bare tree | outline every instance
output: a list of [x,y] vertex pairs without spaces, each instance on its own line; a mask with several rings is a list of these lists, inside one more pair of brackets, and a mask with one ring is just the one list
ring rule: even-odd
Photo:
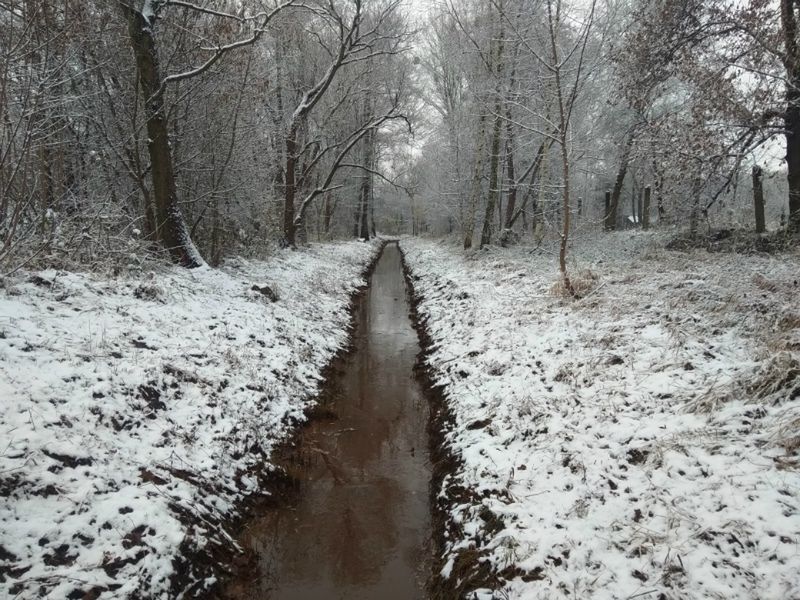
[[[691,196],[691,202],[682,211],[696,218],[705,215],[730,189],[739,176],[742,164],[754,161],[754,153],[762,146],[779,137],[785,140],[789,214],[797,214],[800,209],[800,112],[798,106],[800,78],[796,23],[798,7],[792,2],[780,2],[780,15],[770,3],[746,1],[733,6],[723,1],[697,2],[644,0],[636,3],[621,47],[623,92],[634,102],[648,98],[648,105],[659,104],[660,114],[647,122],[647,136],[661,147],[648,149],[660,173],[655,175],[660,213],[665,189],[673,178],[675,202],[682,196]],[[796,228],[797,216],[789,219],[789,228]],[[689,171],[694,174],[690,177],[680,176]]]
[[[547,0],[548,26],[550,37],[550,48],[552,61],[548,66],[554,75],[558,116],[558,141],[561,153],[562,181],[562,202],[563,220],[559,256],[559,266],[565,288],[574,297],[576,293],[567,271],[566,257],[570,228],[571,199],[570,194],[570,162],[568,141],[571,113],[581,86],[583,74],[585,52],[594,17],[595,0],[592,0],[588,13],[576,35],[573,47],[562,57],[559,51],[560,40],[559,33],[563,25],[563,17],[561,0]],[[574,78],[571,85],[564,80],[564,70],[571,56],[577,56]]]
[[[189,268],[203,265],[203,260],[193,243],[179,204],[169,131],[168,114],[165,109],[164,95],[168,85],[190,79],[206,72],[229,51],[253,44],[263,35],[270,20],[282,10],[294,4],[296,0],[290,0],[267,11],[243,16],[216,10],[180,0],[142,0],[135,4],[119,0],[121,8],[127,17],[129,37],[136,61],[140,94],[144,106],[147,129],[153,199],[153,236],[166,247],[176,261]],[[253,24],[254,28],[249,36],[226,43],[219,43],[208,49],[210,56],[198,66],[179,73],[163,76],[160,65],[156,33],[157,21],[163,10],[171,6],[198,12],[248,25]]]
[[[399,0],[392,0],[371,11],[367,10],[363,0],[350,0],[339,4],[332,2],[321,5],[314,11],[320,22],[330,33],[330,47],[319,39],[331,56],[326,69],[304,93],[291,114],[286,128],[285,149],[283,226],[283,243],[291,247],[295,245],[297,228],[302,222],[308,204],[319,195],[325,192],[346,155],[360,139],[376,126],[370,118],[349,135],[345,140],[321,150],[310,160],[310,164],[317,165],[323,156],[340,146],[344,147],[344,154],[340,153],[332,164],[333,168],[324,179],[329,182],[322,189],[317,188],[303,199],[299,207],[296,206],[298,164],[304,154],[317,146],[316,142],[309,141],[301,145],[299,139],[300,131],[306,127],[309,115],[330,89],[333,82],[342,69],[384,56],[399,54],[406,51],[405,43],[408,35],[403,25],[396,20]],[[388,118],[397,117],[397,106],[378,120],[382,123]]]

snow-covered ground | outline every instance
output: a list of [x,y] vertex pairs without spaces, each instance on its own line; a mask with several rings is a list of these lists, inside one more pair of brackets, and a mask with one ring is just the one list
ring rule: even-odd
[[[177,597],[211,584],[204,570],[185,570],[181,588],[168,591],[179,562],[201,549],[233,544],[223,526],[244,496],[261,490],[254,471],[303,414],[319,384],[321,371],[347,340],[348,305],[379,245],[354,242],[313,246],[307,250],[281,252],[265,262],[234,261],[221,270],[162,267],[157,273],[113,278],[65,272],[18,273],[4,282],[0,295],[0,598],[74,598]],[[276,303],[252,286],[267,286],[279,296]]]
[[446,477],[438,500],[449,513],[442,570],[454,588],[470,588],[470,579],[485,582],[471,597],[524,599],[581,598],[604,599],[787,599],[800,597],[800,258],[798,253],[769,256],[667,252],[649,234],[618,233],[580,241],[571,261],[574,278],[592,292],[580,301],[559,296],[554,247],[498,249],[466,254],[456,246],[409,238],[402,242],[422,321],[432,342],[427,361],[453,415],[443,441],[459,465]]

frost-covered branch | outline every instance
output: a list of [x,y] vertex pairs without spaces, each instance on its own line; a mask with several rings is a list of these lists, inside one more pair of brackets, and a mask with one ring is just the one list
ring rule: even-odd
[[343,161],[356,144],[368,133],[379,128],[382,124],[392,120],[404,120],[410,128],[406,115],[397,114],[393,106],[390,111],[380,117],[372,120],[350,135],[347,142],[337,155],[330,166],[322,184],[318,186],[307,195],[303,200],[294,221],[296,226],[301,224],[306,210],[315,198],[331,189],[331,184],[337,172],[342,166]]

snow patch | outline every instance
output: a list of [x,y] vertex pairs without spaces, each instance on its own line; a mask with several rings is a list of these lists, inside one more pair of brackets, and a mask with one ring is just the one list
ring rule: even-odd
[[[551,251],[521,247],[466,253],[445,243],[406,238],[401,243],[419,303],[417,308],[431,342],[427,361],[437,384],[442,386],[454,421],[443,437],[460,466],[445,480],[439,495],[449,512],[442,578],[471,576],[454,568],[465,553],[489,564],[498,584],[494,590],[477,580],[470,598],[548,599],[562,597],[603,599],[646,598],[800,598],[800,481],[796,439],[778,433],[800,415],[800,380],[783,382],[774,375],[797,363],[800,346],[794,344],[800,319],[782,318],[797,301],[798,254],[773,257],[668,252],[653,245],[651,236],[627,237],[623,232],[582,241],[576,260],[599,277],[594,291],[582,301],[566,300],[550,292],[558,278]],[[768,367],[777,348],[784,352],[783,369]],[[759,373],[781,385],[757,386]]]
[[[301,420],[320,383],[322,370],[347,340],[349,296],[365,282],[361,274],[377,252],[378,245],[349,242],[281,252],[265,262],[237,260],[220,270],[165,267],[158,273],[114,279],[88,274],[51,271],[19,273],[0,290],[0,457],[0,597],[160,597],[169,591],[177,559],[202,548],[234,544],[225,528],[243,497],[260,491],[259,470],[268,460],[274,446]],[[191,571],[185,589],[169,593],[197,592],[214,582],[208,573]],[[274,302],[251,287],[267,283],[281,292]]]

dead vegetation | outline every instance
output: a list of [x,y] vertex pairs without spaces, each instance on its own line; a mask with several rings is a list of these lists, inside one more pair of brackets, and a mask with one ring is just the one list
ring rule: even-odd
[[709,413],[730,402],[738,400],[753,404],[778,406],[800,397],[800,360],[791,352],[780,352],[762,362],[755,372],[748,372],[726,386],[710,386],[700,392],[697,397],[686,405],[689,410],[695,412]]
[[575,273],[570,276],[572,291],[568,290],[564,282],[563,278],[558,279],[551,287],[551,294],[557,297],[564,298],[574,298],[579,299],[584,298],[590,294],[597,288],[599,280],[599,276],[591,270],[584,268]]
[[698,234],[693,236],[686,231],[676,236],[666,244],[666,250],[687,251],[702,249],[712,252],[743,254],[753,254],[757,253],[770,254],[775,254],[788,251],[798,247],[798,236],[782,230],[764,234],[757,234],[749,230],[737,229],[721,229],[708,231],[704,234]]

